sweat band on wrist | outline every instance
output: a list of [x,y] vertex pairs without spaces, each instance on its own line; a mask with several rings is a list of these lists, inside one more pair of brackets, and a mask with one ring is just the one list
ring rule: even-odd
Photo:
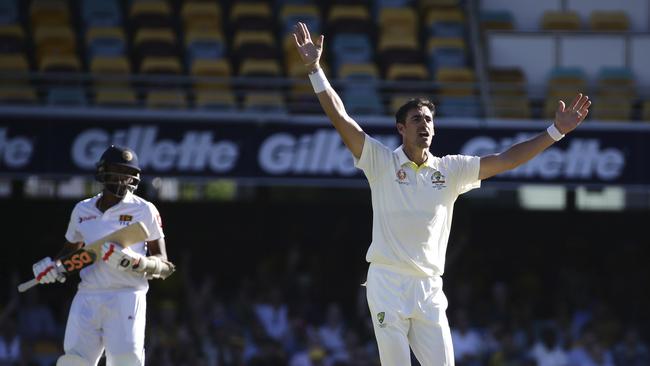
[[562,139],[565,135],[560,132],[556,127],[555,124],[551,124],[546,130],[549,135],[554,141],[558,141]]
[[328,88],[330,88],[330,85],[322,69],[319,68],[318,71],[313,73],[309,74],[309,78],[316,94],[324,91]]

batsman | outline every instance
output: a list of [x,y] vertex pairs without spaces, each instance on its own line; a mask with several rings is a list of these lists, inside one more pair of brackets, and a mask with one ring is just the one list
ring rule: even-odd
[[126,248],[112,242],[101,243],[100,255],[90,261],[88,255],[62,266],[61,261],[47,257],[32,265],[35,279],[41,284],[65,281],[66,275],[75,264],[82,268],[80,272],[81,281],[70,308],[64,339],[64,355],[58,359],[56,366],[96,366],[104,350],[108,366],[144,366],[144,346],[146,311],[146,296],[149,279],[165,279],[174,272],[174,265],[168,261],[160,215],[154,205],[133,193],[139,184],[141,171],[136,154],[130,149],[111,145],[102,155],[96,166],[96,179],[103,184],[103,191],[95,196],[77,203],[72,212],[65,237],[67,241],[57,258],[68,258],[71,253],[77,252],[87,243],[92,243],[112,233],[138,222],[143,223],[149,237]]

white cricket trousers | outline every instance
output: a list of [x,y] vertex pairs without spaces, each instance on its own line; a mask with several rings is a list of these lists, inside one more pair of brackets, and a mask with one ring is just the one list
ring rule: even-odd
[[144,344],[146,313],[146,291],[124,290],[105,291],[97,293],[82,292],[76,294],[71,305],[66,328],[64,342],[64,353],[82,357],[92,365],[96,365],[105,348],[108,366],[114,364],[113,360],[125,358],[140,360],[140,364],[144,366]]
[[445,313],[448,303],[444,294],[441,277],[420,277],[398,272],[378,264],[371,264],[367,275],[367,299],[372,318],[382,366],[411,366],[409,344],[421,366],[454,366],[453,349],[449,324]]

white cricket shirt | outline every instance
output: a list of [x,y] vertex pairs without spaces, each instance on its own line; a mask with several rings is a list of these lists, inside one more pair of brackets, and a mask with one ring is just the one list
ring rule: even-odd
[[360,159],[355,160],[355,165],[364,172],[370,184],[373,213],[372,242],[366,256],[368,262],[391,268],[399,272],[420,276],[438,276],[443,274],[448,240],[451,228],[454,203],[459,195],[480,186],[479,174],[480,158],[475,156],[450,155],[439,158],[428,152],[427,161],[419,167],[407,158],[400,145],[394,152],[367,134]]
[[[73,210],[65,237],[70,242],[78,242],[91,243],[113,232],[138,221],[142,221],[147,228],[150,234],[146,241],[152,241],[164,237],[160,216],[155,206],[151,203],[129,192],[120,202],[103,213],[97,208],[96,204],[101,194],[77,203]],[[79,292],[120,289],[129,289],[144,290],[148,289],[148,281],[143,275],[132,272],[122,271],[112,268],[102,261],[101,258],[97,258],[95,263],[81,270],[80,275],[82,280],[79,285]],[[147,249],[144,241],[133,245],[126,249],[147,256]]]

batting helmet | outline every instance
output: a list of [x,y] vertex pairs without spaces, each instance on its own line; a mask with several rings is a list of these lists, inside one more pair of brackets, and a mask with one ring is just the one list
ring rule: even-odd
[[96,180],[104,184],[106,190],[119,197],[123,197],[128,191],[132,192],[136,190],[140,180],[140,175],[141,169],[139,168],[137,155],[131,149],[119,146],[111,145],[101,156],[99,161],[96,165]]

